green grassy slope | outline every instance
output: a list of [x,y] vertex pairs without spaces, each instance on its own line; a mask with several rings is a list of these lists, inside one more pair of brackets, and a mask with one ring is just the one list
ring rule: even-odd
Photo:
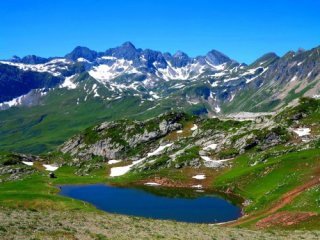
[[[91,211],[96,211],[92,206],[57,195],[59,184],[78,184],[107,183],[125,186],[143,184],[143,182],[159,178],[173,184],[170,186],[181,187],[189,186],[200,183],[191,178],[197,174],[206,174],[206,179],[202,183],[207,191],[220,191],[230,194],[239,196],[247,202],[243,207],[244,212],[250,216],[258,216],[244,223],[240,227],[247,227],[256,228],[256,222],[279,213],[288,212],[292,214],[308,212],[314,214],[319,214],[319,184],[303,191],[289,202],[273,212],[268,212],[283,196],[309,182],[320,177],[320,145],[319,136],[320,100],[303,98],[298,106],[287,109],[273,117],[273,125],[269,127],[269,132],[264,128],[249,130],[253,123],[228,120],[224,121],[212,118],[206,119],[195,117],[182,118],[183,136],[179,137],[176,132],[172,132],[160,139],[156,139],[158,143],[167,141],[174,142],[179,148],[166,151],[161,155],[152,157],[144,168],[138,169],[120,177],[114,178],[109,177],[111,167],[128,165],[130,163],[125,159],[116,165],[108,165],[103,158],[97,156],[88,161],[72,164],[70,156],[59,154],[43,155],[43,161],[55,162],[64,165],[56,171],[57,178],[53,179],[49,178],[39,162],[33,167],[27,167],[9,154],[0,154],[0,165],[33,169],[34,173],[28,173],[20,181],[7,181],[6,176],[1,176],[0,193],[0,206],[6,207],[33,209],[51,209],[71,211],[77,209],[84,212]],[[200,157],[201,146],[194,144],[199,141],[208,142],[207,136],[224,134],[224,139],[228,133],[236,139],[256,131],[256,137],[261,140],[262,145],[257,145],[241,153],[231,153],[236,156],[227,166],[220,168],[207,168],[202,165],[197,167],[182,164]],[[275,225],[271,228],[305,229],[320,230],[319,215],[315,215],[305,221],[285,226]],[[298,136],[280,129],[291,129],[299,126],[310,127],[311,131],[309,142],[303,142]],[[265,146],[263,141],[270,132],[275,131],[279,133],[278,137],[285,136],[285,141],[278,141],[277,145]],[[189,145],[187,149],[175,159],[174,164],[164,167],[169,159],[170,154]],[[161,116],[145,123],[145,128],[154,129],[162,120]],[[229,149],[221,148],[220,152],[212,152],[211,157],[221,158]],[[90,135],[89,142],[95,142],[98,136],[88,130],[83,132]],[[149,143],[144,143],[144,155],[151,149]],[[196,123],[200,132],[189,130]],[[112,138],[114,129],[105,133]],[[83,174],[82,170],[90,167],[90,171]],[[240,135],[233,136],[239,130],[243,130]],[[123,120],[121,123],[128,124],[132,121]],[[142,129],[133,129],[135,133]],[[152,149],[156,148],[157,144],[153,144]],[[177,168],[176,163],[181,164]]]
[[[80,79],[80,86],[76,89],[71,90],[63,89],[57,89],[47,94],[41,106],[12,108],[5,111],[0,111],[0,148],[3,150],[14,151],[24,153],[32,153],[36,154],[43,153],[54,150],[61,144],[73,135],[89,127],[105,121],[116,120],[126,118],[140,120],[144,120],[172,110],[181,111],[182,109],[186,112],[191,113],[201,113],[206,106],[200,104],[191,106],[181,99],[179,95],[173,96],[173,98],[156,101],[141,100],[141,98],[130,94],[118,99],[112,100],[103,99],[95,97],[91,94],[88,95],[83,89],[91,89],[96,82],[89,78]],[[101,96],[109,97],[111,93],[106,88],[102,87],[100,91]]]

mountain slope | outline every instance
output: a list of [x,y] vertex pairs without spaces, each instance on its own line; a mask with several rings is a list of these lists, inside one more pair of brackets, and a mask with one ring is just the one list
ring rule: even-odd
[[[105,183],[120,186],[139,186],[148,191],[162,195],[192,197],[204,191],[208,193],[215,191],[226,194],[240,205],[246,215],[229,225],[258,229],[288,229],[319,230],[319,208],[316,200],[319,194],[320,128],[319,122],[320,110],[320,100],[309,98],[302,98],[297,106],[287,108],[276,114],[256,117],[240,121],[230,118],[204,118],[181,113],[170,112],[145,121],[121,120],[103,122],[83,130],[64,143],[57,151],[39,156],[0,153],[0,172],[1,188],[0,205],[8,207],[19,206],[40,210],[35,212],[41,213],[47,209],[58,209],[63,211],[78,212],[89,209],[91,205],[58,196],[56,185],[67,184]],[[55,172],[57,178],[48,178],[41,164],[53,164],[58,168]],[[154,186],[143,186],[152,182]],[[183,190],[177,191],[180,186]]]
[[51,150],[76,132],[101,121],[120,119],[124,117],[134,119],[146,119],[171,110],[182,111],[199,115],[219,115],[242,111],[271,111],[293,103],[301,96],[319,97],[320,85],[319,81],[320,63],[319,47],[308,51],[290,52],[281,58],[273,53],[266,54],[250,65],[240,64],[214,49],[204,56],[192,58],[180,51],[172,55],[153,50],[136,48],[132,43],[127,42],[120,46],[99,53],[84,47],[77,47],[64,57],[44,59],[36,56],[28,56],[21,59],[17,57],[7,61],[0,61],[1,90],[0,117],[1,131],[0,144],[3,149],[36,152]]

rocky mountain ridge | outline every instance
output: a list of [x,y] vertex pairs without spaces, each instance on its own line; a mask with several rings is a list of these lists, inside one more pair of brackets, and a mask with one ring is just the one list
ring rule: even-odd
[[[22,58],[15,57],[8,61],[0,61],[2,72],[6,73],[7,69],[15,69],[16,73],[6,78],[1,78],[3,89],[0,108],[6,109],[12,106],[23,105],[18,103],[14,99],[37,88],[54,89],[63,87],[72,90],[76,89],[79,76],[86,72],[96,81],[97,88],[94,92],[94,97],[113,99],[130,95],[139,96],[146,99],[160,100],[166,98],[174,98],[175,92],[179,97],[188,101],[190,106],[200,103],[207,104],[207,112],[217,113],[243,110],[250,111],[262,110],[272,103],[271,109],[284,105],[303,95],[310,96],[319,96],[319,61],[320,57],[319,48],[315,48],[308,51],[289,52],[281,58],[273,53],[266,54],[250,65],[241,64],[231,59],[225,55],[215,50],[210,51],[206,55],[193,58],[180,51],[172,55],[148,49],[143,50],[136,47],[128,41],[119,47],[109,49],[104,52],[97,52],[85,47],[77,47],[63,58],[43,58],[32,55]],[[6,91],[11,87],[17,88],[17,77],[26,73],[30,74],[29,83],[23,80],[28,87],[24,88],[18,92]],[[54,84],[39,83],[35,78],[39,76],[46,79],[50,77],[55,79]],[[101,96],[104,90],[98,89],[105,88],[113,94]],[[39,75],[45,73],[49,76]],[[257,99],[264,101],[258,103]]]

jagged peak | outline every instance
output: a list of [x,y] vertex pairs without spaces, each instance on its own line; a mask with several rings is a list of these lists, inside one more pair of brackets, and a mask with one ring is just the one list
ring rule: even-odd
[[299,49],[295,52],[299,54],[305,52],[306,50],[305,49],[300,47],[301,48],[297,48]]
[[172,56],[175,58],[189,58],[189,56],[184,52],[180,50],[179,50]]
[[263,55],[252,63],[251,66],[252,66],[263,63],[264,64],[269,64],[273,62],[278,59],[279,59],[279,57],[276,53],[272,52],[268,52],[270,53],[267,53]]
[[291,50],[292,51],[289,51],[285,54],[284,54],[282,58],[291,58],[295,56],[296,54],[296,52]]
[[73,51],[82,50],[92,50],[88,48],[89,47],[83,46],[76,46],[73,50]]
[[217,65],[232,61],[229,57],[221,52],[218,51],[213,49],[214,50],[209,51],[205,56],[205,59],[211,63]]
[[12,56],[9,60],[9,61],[14,62],[20,62],[21,60],[21,58],[19,56],[16,55]]
[[125,48],[129,48],[136,49],[135,45],[131,42],[129,41],[124,42],[121,46],[121,47]]
[[213,49],[207,53],[207,55],[211,54],[216,55],[221,55],[227,57],[225,54],[217,50]]
[[69,54],[65,55],[65,57],[74,61],[81,57],[86,59],[90,61],[94,60],[97,56],[97,52],[88,48],[89,47],[80,46],[78,46],[74,48]]
[[28,55],[21,58],[15,55],[8,61],[19,63],[30,64],[42,64],[47,62],[50,60],[47,58],[45,58],[34,55]]

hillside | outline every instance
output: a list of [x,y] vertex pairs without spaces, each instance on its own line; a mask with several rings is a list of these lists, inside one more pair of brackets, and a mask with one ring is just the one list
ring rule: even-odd
[[204,55],[193,58],[180,51],[172,55],[153,50],[136,48],[132,43],[127,42],[118,47],[99,52],[83,47],[77,47],[71,52],[63,57],[43,58],[32,55],[21,58],[15,57],[9,60],[0,61],[0,83],[1,87],[0,112],[0,145],[3,150],[12,150],[28,153],[42,153],[53,150],[74,134],[96,123],[126,118],[134,120],[145,120],[168,111],[185,112],[198,115],[221,116],[242,111],[249,112],[265,112],[276,111],[285,106],[297,103],[297,99],[303,96],[319,98],[319,47],[305,51],[289,52],[281,57],[271,53],[266,54],[251,64],[247,65],[231,59],[221,52],[213,50]]
[[[83,212],[71,211],[66,212],[47,210],[43,211],[0,209],[0,218],[3,224],[0,228],[1,236],[5,239],[11,239],[13,233],[16,239],[25,239],[26,234],[29,238],[44,239],[106,239],[171,239],[173,235],[175,239],[238,239],[239,237],[247,239],[289,240],[310,239],[318,239],[320,236],[320,232],[302,231],[255,231],[246,229],[224,228],[217,226],[198,224],[190,224],[165,221],[160,221],[115,215],[98,212]],[[16,221],[15,218],[19,218],[19,222]]]
[[[55,218],[59,215],[63,222],[72,217],[75,221],[67,228],[43,226],[46,230],[58,235],[71,238],[85,231],[92,232],[94,228],[101,236],[117,237],[123,225],[118,223],[123,221],[136,222],[128,231],[133,231],[143,225],[142,235],[148,238],[156,237],[149,232],[156,224],[162,224],[164,230],[157,230],[157,235],[172,236],[172,228],[179,229],[186,226],[182,223],[150,221],[135,217],[124,217],[102,213],[95,215],[89,212],[96,210],[90,205],[57,195],[58,190],[55,186],[61,184],[74,184],[105,183],[117,186],[128,186],[143,187],[146,183],[155,185],[144,189],[155,194],[165,194],[157,187],[187,189],[194,189],[190,192],[185,190],[185,198],[199,191],[216,191],[235,201],[242,209],[244,216],[226,226],[256,229],[268,229],[269,232],[250,232],[228,228],[219,232],[220,227],[213,227],[209,225],[190,225],[187,230],[177,233],[177,239],[195,234],[199,239],[213,237],[220,239],[232,237],[235,233],[244,235],[248,234],[259,239],[271,238],[291,239],[304,237],[317,240],[319,227],[319,167],[320,153],[319,148],[320,126],[318,121],[320,112],[320,100],[309,98],[302,98],[297,106],[287,108],[274,115],[258,116],[250,120],[207,118],[181,113],[170,112],[145,121],[128,120],[108,121],[86,129],[65,142],[56,152],[39,156],[4,153],[0,157],[1,167],[0,204],[3,208],[0,213],[5,215],[8,207],[16,209],[11,213],[23,216],[20,230],[15,230],[8,219],[1,231],[9,235],[13,230],[23,234],[27,232],[28,220],[36,218]],[[73,224],[85,217],[90,224],[80,228]],[[56,178],[48,178],[45,168],[55,168]],[[112,224],[112,233],[107,232],[100,227]],[[311,232],[278,232],[278,230],[307,230]],[[36,227],[35,236],[42,236],[40,224]],[[94,225],[96,221],[102,222],[99,228]],[[60,210],[67,211],[67,215],[60,214]],[[80,217],[75,211],[83,212]]]

